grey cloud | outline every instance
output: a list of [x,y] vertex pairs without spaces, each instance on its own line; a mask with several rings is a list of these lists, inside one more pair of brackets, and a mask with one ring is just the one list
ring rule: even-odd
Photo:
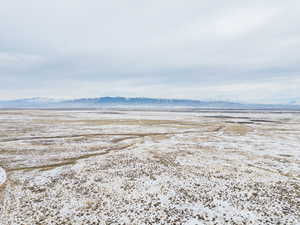
[[[61,1],[55,0],[46,2],[36,0],[20,1],[13,0],[5,2],[0,9],[0,87],[0,99],[8,98],[23,96],[36,96],[40,94],[59,97],[69,96],[70,90],[76,86],[78,95],[130,95],[170,97],[203,98],[203,93],[199,89],[232,85],[248,84],[258,88],[257,84],[264,83],[266,79],[276,82],[283,77],[290,81],[299,77],[300,41],[300,3],[296,1],[217,1],[136,1],[95,1],[69,0]],[[221,88],[216,88],[214,96],[221,98],[235,98],[242,90],[225,91]],[[287,80],[285,89],[275,88],[265,96],[266,102],[290,89]],[[255,101],[255,97],[251,97],[243,92],[242,101]],[[15,90],[22,86],[26,89],[26,93]],[[113,86],[113,91],[102,86]],[[300,94],[293,91],[293,98]],[[166,89],[176,90],[167,93]],[[71,81],[75,86],[67,84]],[[43,92],[37,87],[43,87]],[[186,91],[190,88],[194,91]]]

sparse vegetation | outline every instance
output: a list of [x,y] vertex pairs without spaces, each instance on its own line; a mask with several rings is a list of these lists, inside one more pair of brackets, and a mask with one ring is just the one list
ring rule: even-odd
[[300,151],[299,146],[300,114],[268,114],[216,112],[215,113],[201,112],[195,113],[131,111],[124,112],[78,111],[46,111],[0,111],[0,166],[6,170],[8,179],[0,189],[0,225],[21,224],[168,224],[300,224],[300,201],[299,197],[300,173]]

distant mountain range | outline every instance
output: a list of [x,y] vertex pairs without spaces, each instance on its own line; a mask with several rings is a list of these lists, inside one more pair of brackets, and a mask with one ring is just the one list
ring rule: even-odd
[[271,104],[252,104],[240,103],[225,101],[206,101],[183,99],[168,99],[146,98],[140,97],[136,98],[114,97],[102,97],[98,98],[84,98],[68,100],[63,99],[39,98],[32,98],[0,101],[0,108],[112,108],[117,107],[121,108],[134,107],[138,108],[141,107],[153,107],[157,108],[162,107],[199,108],[220,109],[279,109],[296,110],[300,110],[300,105],[296,104],[277,105]]

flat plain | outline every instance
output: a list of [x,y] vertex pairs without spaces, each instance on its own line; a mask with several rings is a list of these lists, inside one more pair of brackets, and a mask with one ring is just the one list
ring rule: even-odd
[[250,111],[183,110],[162,111],[99,109],[100,110],[0,110],[0,169],[0,225],[57,224],[221,224],[300,224],[300,112]]

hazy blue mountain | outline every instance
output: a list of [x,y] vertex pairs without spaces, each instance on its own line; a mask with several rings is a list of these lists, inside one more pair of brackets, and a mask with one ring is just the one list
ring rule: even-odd
[[225,101],[206,101],[183,99],[168,99],[146,98],[141,97],[137,98],[113,97],[102,97],[98,98],[84,98],[68,100],[61,99],[41,98],[34,98],[11,100],[4,101],[0,101],[0,108],[87,108],[122,107],[181,107],[206,108],[229,109],[300,109],[300,105],[294,104],[279,105],[263,104],[250,104],[240,103]]

